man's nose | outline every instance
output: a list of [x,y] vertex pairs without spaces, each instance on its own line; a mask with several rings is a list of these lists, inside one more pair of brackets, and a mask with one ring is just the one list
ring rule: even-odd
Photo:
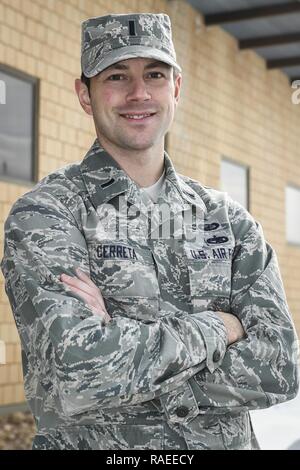
[[127,97],[128,100],[134,100],[139,101],[151,99],[151,96],[148,89],[144,79],[142,78],[136,78],[131,80],[129,87],[129,91]]

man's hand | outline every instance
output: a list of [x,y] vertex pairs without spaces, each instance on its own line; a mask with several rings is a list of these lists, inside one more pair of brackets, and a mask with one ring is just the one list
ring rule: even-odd
[[62,282],[68,285],[68,287],[76,293],[83,299],[96,315],[98,315],[102,318],[104,323],[107,324],[111,319],[106,309],[103,297],[99,289],[88,276],[77,267],[76,271],[78,278],[76,277],[67,276],[66,274],[62,274],[60,278]]
[[245,332],[241,323],[235,315],[219,311],[217,312],[223,321],[227,330],[228,345],[229,345],[241,339],[245,336]]

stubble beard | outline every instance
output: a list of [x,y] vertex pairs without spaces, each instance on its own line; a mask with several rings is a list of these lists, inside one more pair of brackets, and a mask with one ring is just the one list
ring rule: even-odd
[[[100,141],[108,142],[116,146],[125,150],[139,151],[146,150],[156,145],[164,136],[167,130],[164,131],[156,129],[156,131],[149,132],[146,125],[144,129],[136,129],[131,132],[125,128],[126,124],[125,122],[123,127],[119,124],[115,124],[114,128],[110,128],[106,125],[100,123],[96,123],[96,128],[98,136]],[[145,134],[143,137],[143,133]]]

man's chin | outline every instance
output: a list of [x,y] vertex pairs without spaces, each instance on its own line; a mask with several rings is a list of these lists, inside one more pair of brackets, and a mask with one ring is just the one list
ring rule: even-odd
[[158,144],[158,141],[156,140],[132,140],[126,142],[123,146],[124,149],[135,151],[140,151],[147,150],[153,147]]

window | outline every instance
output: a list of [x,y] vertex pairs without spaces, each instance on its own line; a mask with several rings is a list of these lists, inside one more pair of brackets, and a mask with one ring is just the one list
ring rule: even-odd
[[237,201],[243,205],[248,211],[249,207],[249,171],[247,167],[243,165],[233,162],[224,158],[221,162],[221,190],[227,192],[231,198]]
[[36,172],[37,130],[37,108],[38,80],[23,73],[6,66],[0,65],[0,83],[4,83],[5,97],[4,103],[0,103],[0,179],[5,180],[12,180],[32,182],[36,181]]
[[286,189],[285,199],[286,207],[286,238],[289,243],[296,244],[300,244],[300,189],[292,186],[287,186]]

